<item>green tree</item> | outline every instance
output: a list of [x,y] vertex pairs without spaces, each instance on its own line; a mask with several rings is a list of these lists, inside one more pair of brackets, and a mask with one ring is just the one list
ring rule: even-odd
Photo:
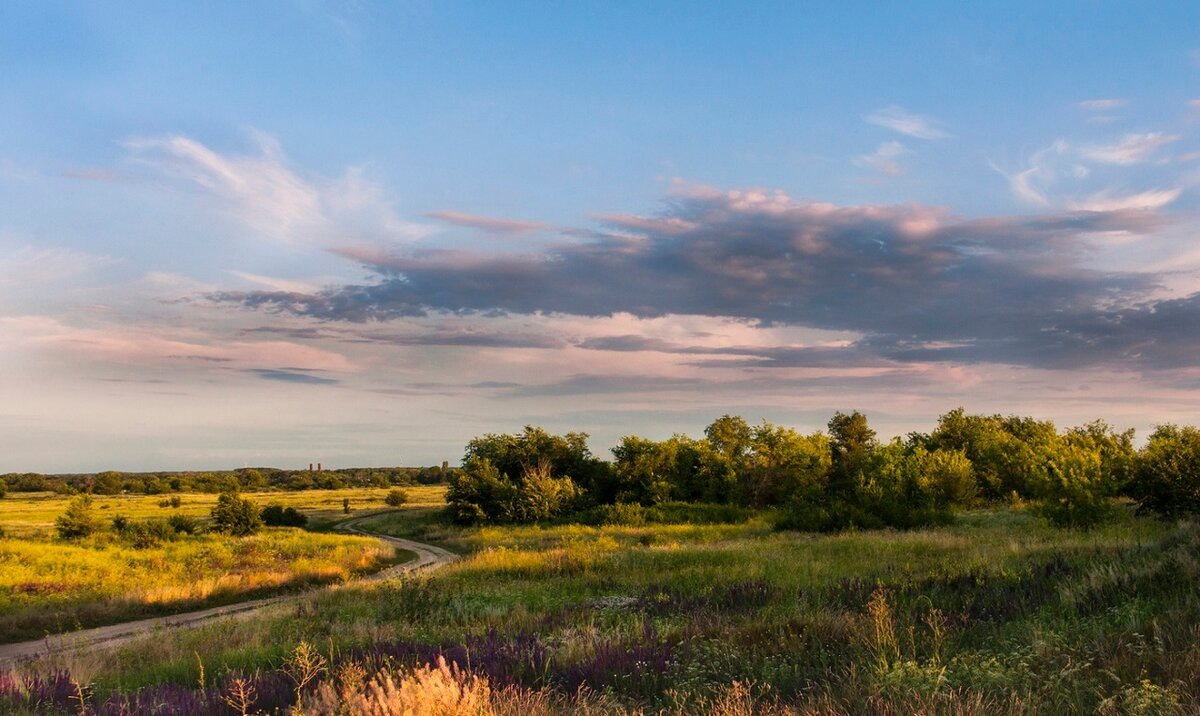
[[1133,478],[1127,489],[1128,494],[1139,501],[1142,508],[1170,518],[1200,513],[1200,429],[1190,426],[1183,427],[1169,424],[1157,426],[1136,460]]
[[7,494],[8,490],[8,486],[6,481],[2,478],[0,478],[0,499],[4,498]]
[[485,460],[495,467],[499,473],[515,483],[519,483],[526,469],[536,467],[545,461],[554,475],[569,475],[598,501],[611,501],[613,475],[611,466],[593,456],[588,447],[586,433],[572,432],[560,436],[551,434],[539,427],[526,426],[521,433],[513,434],[489,434],[475,438],[468,443],[463,460],[464,467],[468,462]]
[[227,492],[220,495],[216,504],[211,512],[210,517],[214,530],[236,536],[244,536],[256,533],[262,526],[261,514],[257,506],[248,499],[240,497],[237,493]]
[[87,494],[81,494],[71,499],[64,513],[56,519],[55,528],[60,538],[67,540],[73,540],[85,538],[96,532],[99,528],[99,521],[95,513],[93,498]]
[[810,497],[826,489],[831,461],[830,440],[821,432],[806,436],[790,428],[773,425],[765,421],[752,429],[748,452],[737,475],[740,500],[743,504],[754,507],[762,507],[778,504],[800,494]]
[[644,505],[651,505],[671,499],[675,486],[671,480],[677,471],[678,443],[671,441],[659,442],[635,436],[625,436],[612,451],[616,461],[617,491],[611,498],[617,503],[636,503]]
[[123,490],[123,477],[121,473],[113,471],[100,472],[95,477],[92,486],[92,492],[101,495],[117,495]]
[[867,468],[873,452],[878,446],[876,432],[868,426],[867,416],[855,411],[848,415],[839,411],[830,420],[828,424],[830,444],[830,457],[829,490],[835,493],[853,493],[863,471]]
[[473,524],[506,519],[510,513],[512,503],[518,492],[517,485],[485,458],[471,458],[452,476],[446,493],[447,509],[452,519],[461,524]]
[[714,449],[732,463],[735,467],[740,466],[750,453],[753,435],[753,431],[744,418],[727,414],[716,420],[705,429],[705,436]]

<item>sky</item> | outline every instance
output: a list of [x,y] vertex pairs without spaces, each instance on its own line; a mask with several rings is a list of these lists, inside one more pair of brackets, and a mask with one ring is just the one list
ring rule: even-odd
[[623,435],[695,434],[726,412],[815,431],[837,410],[863,410],[883,437],[930,429],[947,410],[1039,416],[1064,427],[1102,418],[1121,428],[1200,421],[1200,6],[1195,3],[938,3],[458,2],[0,2],[0,472],[183,469],[456,463],[470,437],[532,425],[587,432],[601,457]]

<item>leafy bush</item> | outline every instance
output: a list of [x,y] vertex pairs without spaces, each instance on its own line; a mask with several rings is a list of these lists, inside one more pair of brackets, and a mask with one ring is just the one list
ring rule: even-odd
[[200,533],[200,524],[198,520],[191,516],[179,514],[169,516],[166,523],[178,534],[194,535]]
[[388,492],[384,500],[384,503],[392,507],[400,507],[408,502],[409,498],[408,492],[399,488],[395,488]]
[[1059,527],[1089,527],[1099,523],[1111,516],[1113,509],[1110,498],[1115,493],[1115,484],[1106,478],[1100,453],[1097,449],[1064,443],[1048,454],[1042,479],[1035,486],[1036,499],[1034,511]]
[[575,517],[581,523],[600,526],[608,525],[625,526],[639,526],[646,523],[646,508],[639,504],[619,502],[611,505],[601,505],[581,513]]
[[264,525],[269,526],[304,527],[308,521],[308,517],[294,507],[284,507],[278,504],[272,504],[263,508],[261,512],[261,518]]
[[134,547],[140,549],[147,549],[158,545],[165,541],[175,540],[179,534],[167,520],[156,520],[128,521],[120,531],[120,537]]
[[99,529],[99,521],[95,514],[93,499],[90,495],[84,494],[75,497],[70,501],[65,512],[55,522],[56,531],[61,539],[70,540],[82,539],[91,535]]
[[516,480],[500,472],[489,460],[473,459],[452,477],[447,496],[449,514],[454,521],[465,524],[489,522],[506,523],[526,523],[550,519],[575,511],[584,492],[570,477],[554,477],[550,463],[542,462],[535,466],[525,466]]
[[227,533],[234,536],[243,536],[256,533],[262,527],[262,519],[258,508],[250,500],[239,497],[236,493],[229,492],[220,494],[217,504],[209,514],[215,531]]

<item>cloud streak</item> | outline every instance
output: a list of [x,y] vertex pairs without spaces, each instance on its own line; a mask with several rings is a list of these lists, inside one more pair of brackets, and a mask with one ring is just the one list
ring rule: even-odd
[[432,212],[426,216],[451,224],[475,229],[492,234],[504,234],[525,233],[549,228],[545,223],[476,215],[462,212],[445,210]]
[[902,107],[894,105],[873,112],[865,116],[864,120],[874,125],[881,126],[896,132],[910,137],[927,140],[943,139],[952,136],[937,125],[935,121],[929,118],[909,112]]

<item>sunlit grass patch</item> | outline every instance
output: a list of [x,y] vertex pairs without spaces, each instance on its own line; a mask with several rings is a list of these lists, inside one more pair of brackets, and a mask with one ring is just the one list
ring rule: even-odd
[[0,643],[141,616],[162,613],[311,582],[342,580],[391,559],[393,549],[373,538],[313,533],[278,527],[244,539],[212,534],[191,536],[141,550],[110,540],[76,544],[6,538],[0,540]]

